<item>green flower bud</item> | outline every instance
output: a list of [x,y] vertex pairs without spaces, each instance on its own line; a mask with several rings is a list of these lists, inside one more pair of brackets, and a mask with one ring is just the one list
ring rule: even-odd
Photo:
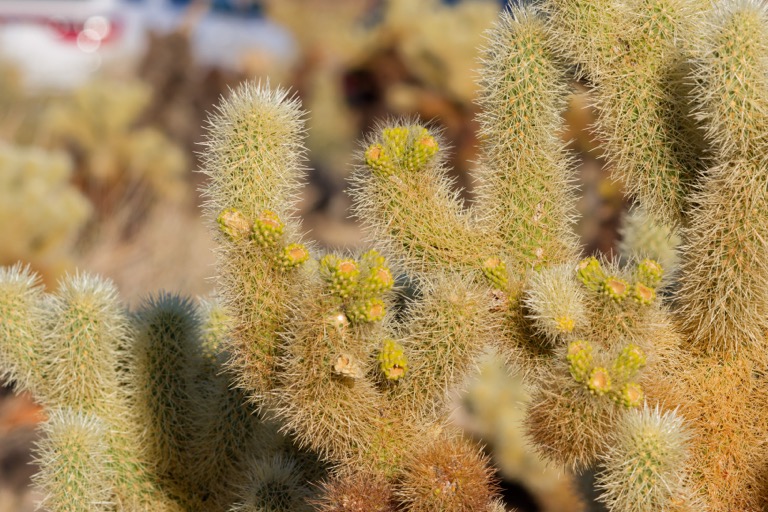
[[231,240],[238,240],[247,236],[251,229],[251,225],[249,221],[238,209],[232,208],[227,208],[222,211],[217,218],[217,222],[221,231]]
[[422,168],[425,164],[429,162],[439,149],[436,140],[428,133],[426,129],[422,128],[422,134],[416,140],[410,148],[404,161],[404,166],[410,171],[414,171]]
[[505,289],[508,283],[507,271],[505,263],[499,257],[492,257],[485,260],[482,267],[483,272],[487,279],[490,281],[494,288],[501,290]]
[[581,383],[585,382],[592,369],[593,361],[592,352],[593,348],[591,343],[585,340],[578,340],[570,343],[568,347],[567,359],[569,363],[569,369],[571,374],[576,381]]
[[624,280],[614,276],[608,276],[603,282],[601,288],[602,293],[617,303],[622,301],[629,295],[630,287],[628,283]]
[[383,177],[387,177],[395,173],[395,169],[394,164],[384,148],[379,144],[372,144],[366,151],[364,156],[366,165],[376,174]]
[[371,267],[386,266],[386,259],[376,250],[373,249],[366,252],[362,255],[360,260],[362,265],[367,267]]
[[595,367],[590,373],[586,383],[591,393],[596,395],[601,396],[611,391],[611,379],[607,369],[600,367]]
[[336,295],[342,298],[348,297],[357,288],[358,277],[360,272],[357,263],[351,259],[341,259],[331,254],[322,258],[320,263],[322,275],[328,284],[331,292]]
[[617,402],[628,408],[633,408],[642,404],[644,396],[642,389],[638,383],[627,383],[622,387],[620,392],[611,397]]
[[405,153],[404,149],[408,141],[409,132],[409,128],[404,126],[399,126],[395,127],[387,128],[382,131],[382,138],[386,146],[393,148],[397,157],[402,157]]
[[398,169],[410,171],[417,171],[426,165],[438,151],[439,147],[437,141],[431,136],[426,128],[417,125],[386,128],[382,132],[382,143],[372,144],[366,151],[364,156],[366,164],[377,174],[384,177],[390,176]]
[[649,287],[638,281],[633,285],[632,290],[632,300],[642,305],[650,305],[655,301],[656,297],[656,293],[655,289]]
[[643,259],[638,265],[636,273],[638,281],[639,281],[646,286],[652,288],[656,288],[661,282],[664,272],[662,267],[657,261],[650,259]]
[[647,364],[647,358],[641,348],[634,344],[630,344],[622,349],[622,350],[613,364],[613,373],[622,380],[634,378],[639,370]]
[[351,304],[347,309],[347,315],[352,323],[366,323],[375,322],[383,319],[386,312],[386,307],[383,301],[377,298],[374,298]]
[[303,244],[294,243],[284,247],[280,253],[276,257],[276,261],[279,266],[285,270],[294,268],[305,262],[309,259],[309,252]]
[[284,225],[275,212],[268,210],[263,210],[254,224],[252,230],[252,238],[263,247],[274,247],[278,242],[284,231]]
[[390,290],[394,284],[394,279],[389,268],[383,266],[379,267],[373,267],[367,277],[361,284],[362,290],[367,294],[374,295],[378,295]]
[[594,291],[600,290],[603,282],[605,280],[606,276],[600,262],[594,257],[589,257],[580,261],[577,268],[577,277],[586,287]]
[[398,343],[390,338],[384,341],[383,346],[377,358],[380,364],[380,368],[382,372],[388,380],[395,381],[405,376],[408,369],[406,356],[404,354],[403,347]]

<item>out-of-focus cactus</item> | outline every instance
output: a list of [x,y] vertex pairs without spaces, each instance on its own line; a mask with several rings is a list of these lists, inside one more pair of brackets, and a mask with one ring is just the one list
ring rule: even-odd
[[481,359],[478,375],[465,384],[466,394],[462,396],[457,413],[457,421],[472,434],[487,443],[495,464],[505,479],[521,483],[533,496],[544,512],[567,511],[581,511],[585,509],[572,474],[550,465],[537,454],[533,445],[526,439],[525,426],[526,409],[531,400],[530,393],[526,388],[523,376],[512,371],[497,354],[487,354]]
[[[5,373],[23,389],[31,391],[50,413],[37,452],[42,470],[35,480],[44,493],[44,505],[50,510],[138,511],[225,510],[236,502],[250,503],[251,510],[269,510],[274,503],[302,503],[314,494],[306,480],[319,478],[325,470],[310,456],[304,455],[287,443],[275,424],[258,419],[244,403],[241,392],[231,389],[221,365],[226,358],[222,348],[228,320],[214,301],[200,307],[188,299],[166,293],[147,299],[135,314],[125,310],[110,282],[84,275],[64,277],[57,292],[45,295],[30,270],[18,266],[3,270],[0,280],[0,304],[3,320],[1,363]],[[256,461],[280,460],[273,469]],[[295,482],[287,489],[280,479]],[[266,495],[258,489],[271,485]]]
[[640,209],[634,209],[625,215],[620,233],[622,238],[618,247],[620,255],[628,261],[634,260],[639,261],[646,258],[656,261],[663,268],[667,280],[678,271],[680,263],[680,249],[681,239],[679,234],[666,225],[657,223],[653,219]]
[[408,69],[421,81],[429,87],[446,92],[455,100],[469,105],[478,93],[477,76],[466,71],[475,68],[478,55],[478,48],[485,44],[485,32],[491,27],[499,12],[499,2],[491,0],[465,0],[449,6],[438,0],[412,2],[405,0],[388,0],[385,4],[378,36],[380,40],[394,44]]
[[70,256],[74,243],[91,214],[92,209],[89,202],[70,181],[72,177],[72,165],[67,155],[61,152],[49,152],[35,148],[25,148],[0,144],[0,220],[3,226],[0,244],[0,261],[7,264],[20,260],[32,263],[42,270],[55,274]]
[[155,128],[138,126],[142,113],[151,99],[148,87],[138,82],[120,82],[96,80],[85,85],[70,95],[53,100],[40,121],[37,131],[37,142],[44,146],[66,150],[75,156],[75,181],[94,205],[97,221],[118,211],[132,211],[133,220],[158,200],[178,200],[184,198],[188,189],[187,176],[188,162],[183,152]]

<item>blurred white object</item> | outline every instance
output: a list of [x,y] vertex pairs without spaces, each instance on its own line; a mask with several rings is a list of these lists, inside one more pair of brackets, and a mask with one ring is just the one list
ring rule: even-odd
[[[199,64],[206,66],[214,66],[233,71],[241,71],[242,61],[247,52],[256,51],[273,56],[276,60],[287,62],[294,60],[297,56],[296,44],[291,34],[284,28],[266,18],[262,17],[258,8],[249,9],[247,6],[254,3],[247,0],[208,0],[208,8],[201,17],[195,19],[193,26],[189,27],[193,52]],[[140,13],[145,27],[161,33],[174,31],[190,20],[184,17],[193,0],[125,0],[133,13]]]
[[133,58],[140,54],[144,44],[143,31],[137,18],[123,8],[118,0],[0,0],[0,58],[10,61],[22,72],[26,85],[30,88],[71,88],[80,84],[106,63]]

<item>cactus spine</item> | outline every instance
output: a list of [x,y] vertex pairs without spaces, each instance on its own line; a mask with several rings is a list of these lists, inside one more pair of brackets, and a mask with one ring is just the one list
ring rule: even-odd
[[711,165],[706,171],[704,183],[696,196],[697,214],[685,234],[683,270],[687,277],[679,294],[685,313],[684,327],[692,334],[694,343],[709,351],[726,352],[747,351],[749,357],[760,357],[768,328],[768,257],[765,249],[768,221],[761,213],[765,205],[768,182],[768,149],[765,144],[768,100],[768,18],[765,7],[756,2],[736,2],[732,5],[719,7],[713,24],[697,50],[700,61],[696,74],[699,84],[695,91],[699,106],[699,114],[707,123],[707,137],[712,147]]

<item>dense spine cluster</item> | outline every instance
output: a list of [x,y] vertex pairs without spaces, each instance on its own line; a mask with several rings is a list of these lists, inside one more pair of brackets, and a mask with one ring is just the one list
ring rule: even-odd
[[696,214],[684,235],[683,287],[680,294],[685,326],[696,345],[713,352],[742,352],[745,357],[762,357],[768,328],[768,256],[766,248],[768,237],[768,219],[764,216],[768,186],[768,16],[764,6],[757,2],[739,1],[731,5],[719,7],[713,18],[712,25],[698,47],[697,87],[694,92],[698,102],[698,114],[707,124],[706,136],[711,145],[711,156],[704,180],[695,198],[697,205]]

